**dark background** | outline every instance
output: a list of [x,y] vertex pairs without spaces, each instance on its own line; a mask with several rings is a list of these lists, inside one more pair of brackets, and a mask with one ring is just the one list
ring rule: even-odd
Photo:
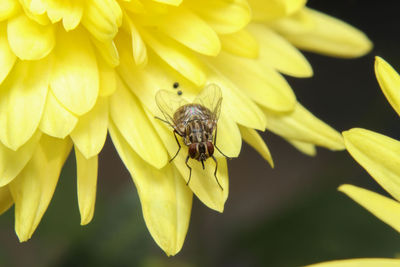
[[[187,266],[296,266],[336,259],[363,257],[395,257],[400,250],[400,235],[337,190],[338,185],[350,183],[384,193],[369,175],[345,152],[333,152],[319,148],[317,157],[307,157],[273,134],[266,132],[263,136],[273,155],[276,167],[272,170],[266,162],[245,144],[239,159],[234,159],[229,164],[230,180],[230,194],[223,215],[210,210],[195,198],[189,230],[183,249],[177,256],[169,258],[158,248],[145,227],[136,191],[130,178],[109,140],[101,155],[97,201],[94,219],[88,226],[80,227],[77,203],[74,158],[70,157],[65,167],[52,201],[31,241],[20,244],[13,230],[13,208],[0,218],[0,266]],[[300,102],[320,118],[340,132],[354,127],[364,127],[400,139],[399,119],[388,103],[380,90],[373,71],[374,55],[380,55],[400,71],[398,4],[394,1],[366,1],[358,0],[336,1],[324,1],[310,0],[308,6],[339,18],[364,31],[374,43],[374,50],[368,55],[358,59],[339,59],[304,53],[314,68],[314,77],[309,79],[288,78]]]

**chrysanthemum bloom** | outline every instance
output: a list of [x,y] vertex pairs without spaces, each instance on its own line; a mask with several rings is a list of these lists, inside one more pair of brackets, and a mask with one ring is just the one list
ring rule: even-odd
[[191,162],[193,170],[190,185],[186,186],[189,172],[184,162],[184,151],[170,165],[167,160],[176,153],[177,146],[171,129],[153,118],[161,115],[155,104],[155,93],[160,89],[172,90],[173,82],[179,82],[184,97],[191,99],[208,83],[214,83],[221,87],[223,96],[221,117],[218,126],[218,147],[229,156],[238,157],[243,139],[251,145],[272,165],[272,160],[268,149],[256,131],[268,129],[284,138],[306,154],[315,154],[315,144],[334,150],[344,149],[342,139],[337,132],[316,118],[296,101],[295,95],[280,73],[298,77],[308,77],[313,74],[309,63],[295,47],[331,55],[346,57],[360,56],[370,50],[371,44],[364,34],[340,21],[305,7],[305,1],[253,0],[206,0],[202,1],[188,0],[97,0],[75,1],[47,0],[3,0],[0,5],[0,165],[1,211],[15,204],[15,230],[21,242],[29,239],[40,221],[52,197],[62,167],[73,145],[77,160],[78,199],[82,225],[87,224],[92,219],[95,203],[98,156],[109,132],[117,151],[131,174],[140,197],[145,221],[151,234],[159,246],[169,255],[175,254],[181,249],[189,223],[193,193],[209,208],[222,212],[228,193],[228,177],[226,159],[217,154],[219,167],[217,175],[224,190],[220,189],[213,176],[214,164],[207,164],[206,171],[196,162]]
[[[389,193],[394,199],[384,196],[368,190],[351,185],[342,185],[339,189],[391,227],[400,233],[400,141],[391,138],[369,130],[358,128],[354,128],[343,133],[346,148],[353,158]],[[397,113],[400,115],[400,76],[389,64],[380,57],[376,57],[375,64],[375,74],[382,90],[387,99]],[[400,259],[354,259],[329,262],[312,265],[314,267],[330,267],[343,266],[347,267],[360,266],[378,266],[389,267],[400,266]]]

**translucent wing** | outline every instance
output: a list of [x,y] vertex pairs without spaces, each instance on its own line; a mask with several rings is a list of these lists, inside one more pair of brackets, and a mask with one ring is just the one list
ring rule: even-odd
[[199,95],[195,98],[194,103],[200,104],[206,107],[212,112],[211,116],[213,120],[217,121],[219,117],[221,108],[222,97],[222,93],[220,87],[213,83],[208,85],[199,93]]
[[165,90],[161,90],[157,92],[155,97],[156,103],[162,113],[163,113],[164,117],[171,125],[172,126],[176,125],[174,119],[174,114],[178,109],[180,107],[188,103],[187,99],[186,101],[182,96],[180,96],[175,92]]

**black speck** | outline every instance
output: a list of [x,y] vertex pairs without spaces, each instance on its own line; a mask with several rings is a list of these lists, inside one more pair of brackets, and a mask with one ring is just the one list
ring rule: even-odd
[[179,90],[177,93],[179,96],[183,94],[182,91]]
[[177,89],[179,87],[179,83],[178,82],[174,82],[173,87],[175,89]]

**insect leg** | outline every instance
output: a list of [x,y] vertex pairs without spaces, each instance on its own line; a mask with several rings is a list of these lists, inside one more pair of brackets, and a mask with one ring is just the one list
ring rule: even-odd
[[232,159],[226,155],[218,148],[216,144],[217,132],[217,127],[216,125],[215,131],[214,142],[214,146],[219,152],[220,153],[226,158],[228,159]]
[[218,163],[215,157],[213,155],[212,157],[214,161],[215,161],[216,165],[214,173],[215,178],[218,184],[221,189],[222,191],[223,189],[223,188],[219,182],[216,174],[217,174]]
[[174,136],[179,148],[178,149],[175,155],[173,155],[175,156],[171,158],[169,162],[172,162],[178,154],[181,148],[181,146],[177,138],[176,133],[177,133],[175,129],[174,132]]
[[189,169],[190,173],[189,174],[189,178],[186,184],[187,186],[189,184],[191,177],[192,168],[188,165],[189,155],[188,155],[185,162],[186,165]]
[[159,120],[173,127],[173,125],[171,125],[171,123],[159,117],[155,116],[154,118]]

